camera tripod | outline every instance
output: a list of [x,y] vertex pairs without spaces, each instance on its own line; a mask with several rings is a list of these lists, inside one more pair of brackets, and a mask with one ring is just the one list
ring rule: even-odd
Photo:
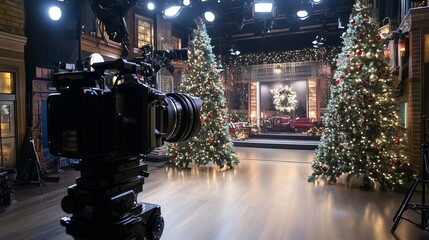
[[31,183],[32,181],[33,174],[37,175],[36,176],[36,180],[35,181],[39,184],[40,188],[41,194],[43,194],[43,170],[41,166],[40,162],[36,149],[34,140],[31,136],[31,132],[30,132],[28,133],[27,134],[27,139],[25,144],[23,148],[24,156],[23,160],[25,161],[25,165],[24,167],[20,172],[18,176],[18,181],[22,182],[23,183]]
[[[429,230],[429,205],[426,201],[426,187],[429,187],[429,178],[428,180],[429,168],[428,158],[429,150],[429,132],[426,132],[426,123],[429,119],[428,117],[423,117],[422,122],[422,138],[423,142],[421,150],[422,152],[422,156],[421,177],[414,180],[412,185],[406,195],[393,219],[394,223],[391,229],[391,233],[393,234],[402,220],[405,220],[412,223],[418,227],[423,230]],[[410,219],[406,218],[402,216],[405,211],[410,209],[420,215],[420,222],[415,222]],[[421,185],[421,198],[419,203],[410,203],[410,201],[417,188],[420,183]]]

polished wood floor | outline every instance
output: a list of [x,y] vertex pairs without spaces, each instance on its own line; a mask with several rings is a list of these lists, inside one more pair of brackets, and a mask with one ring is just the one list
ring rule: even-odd
[[[346,185],[341,181],[335,185],[329,185],[322,183],[307,183],[307,177],[311,172],[310,162],[313,156],[314,151],[267,149],[236,148],[241,161],[240,165],[234,170],[223,172],[214,166],[204,167],[195,167],[190,170],[179,170],[169,167],[156,167],[151,164],[151,176],[145,180],[144,190],[138,197],[140,201],[158,204],[162,206],[162,212],[166,223],[162,240],[227,240],[231,239],[242,240],[246,239],[265,240],[383,240],[387,239],[418,240],[429,239],[429,232],[418,228],[410,223],[403,221],[396,231],[396,235],[390,235],[390,229],[393,224],[393,217],[405,194],[392,192],[366,191],[360,189],[358,183]],[[47,183],[44,189],[45,193],[41,195],[38,186],[20,186],[16,188],[16,202],[10,206],[0,209],[0,239],[72,239],[60,225],[59,219],[66,215],[60,208],[60,200],[66,193],[66,186],[73,183],[78,173],[70,170],[59,174],[60,183]],[[407,211],[406,215],[414,219],[413,213]]]

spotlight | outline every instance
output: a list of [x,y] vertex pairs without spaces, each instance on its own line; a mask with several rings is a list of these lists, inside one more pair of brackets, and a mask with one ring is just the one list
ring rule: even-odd
[[345,27],[343,24],[342,18],[340,17],[338,17],[338,29],[344,29]]
[[62,13],[61,9],[57,6],[54,6],[50,7],[48,11],[49,15],[49,16],[53,21],[57,21],[61,18],[62,14]]
[[274,1],[272,0],[254,0],[253,13],[254,17],[260,18],[271,17],[271,18],[274,17]]
[[151,11],[155,9],[155,6],[154,2],[151,1],[147,3],[147,9]]
[[321,0],[311,0],[312,4],[317,5],[321,3],[323,1]]
[[299,5],[296,13],[297,17],[301,20],[304,20],[308,18],[309,17],[309,13],[311,9],[312,6],[310,2],[307,1],[309,0],[303,0]]
[[204,14],[204,19],[208,22],[213,22],[215,20],[215,16],[213,12],[209,11],[206,11]]
[[182,4],[183,2],[183,6],[187,6],[186,7],[190,6],[191,2],[190,0],[183,0]]
[[235,45],[232,45],[229,50],[231,55],[237,56],[240,55],[241,52],[237,49]]
[[272,3],[255,3],[255,12],[266,12],[264,13],[270,12],[272,11],[273,5]]
[[171,1],[166,1],[164,7],[163,11],[162,11],[164,18],[172,18],[177,16],[180,14],[182,7],[178,0],[173,0]]
[[318,48],[323,45],[324,45],[324,44],[326,41],[326,36],[325,38],[324,34],[319,34],[321,35],[317,35],[313,41],[312,40],[313,47]]

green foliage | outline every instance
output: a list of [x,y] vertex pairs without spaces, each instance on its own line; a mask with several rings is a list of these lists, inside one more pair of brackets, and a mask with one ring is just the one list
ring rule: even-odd
[[231,137],[228,132],[228,114],[224,94],[219,85],[219,77],[215,70],[215,57],[212,51],[211,41],[207,33],[206,27],[202,19],[196,20],[197,28],[193,31],[192,38],[188,48],[188,65],[186,73],[186,78],[181,85],[181,90],[191,95],[200,97],[203,101],[203,105],[201,111],[201,121],[202,125],[199,133],[189,141],[177,143],[169,145],[168,151],[171,161],[179,167],[188,167],[189,163],[193,162],[199,165],[205,165],[212,161],[220,167],[228,167],[232,168],[240,162],[235,153]]
[[331,96],[327,108],[327,112],[323,118],[324,130],[312,164],[313,173],[309,178],[310,182],[320,177],[334,183],[343,174],[350,176],[362,176],[372,184],[376,183],[389,188],[400,188],[406,185],[412,176],[406,150],[407,138],[401,126],[397,112],[399,108],[393,97],[394,86],[383,51],[383,42],[377,31],[377,22],[370,17],[370,6],[357,1],[350,18],[347,31],[342,35],[343,43],[342,52],[338,55],[336,63],[337,68],[334,76],[335,84],[331,86]]

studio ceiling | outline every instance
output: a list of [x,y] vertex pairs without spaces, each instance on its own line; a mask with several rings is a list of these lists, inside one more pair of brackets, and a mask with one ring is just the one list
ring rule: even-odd
[[[209,0],[204,2],[197,1],[193,1],[191,7],[184,8],[179,16],[171,20],[174,25],[187,28],[195,28],[194,19],[202,15],[205,9],[211,9],[215,12],[216,18],[213,23],[207,23],[208,33],[212,40],[212,45],[215,46],[215,53],[223,52],[227,52],[231,45],[235,45],[242,53],[268,52],[273,51],[294,50],[313,47],[312,41],[318,35],[323,32],[327,39],[325,45],[335,46],[340,45],[341,41],[340,36],[345,29],[338,29],[338,18],[343,19],[343,25],[346,26],[355,0],[325,0],[321,3],[313,6],[309,19],[299,20],[296,16],[296,10],[301,0],[277,0],[275,16],[266,18],[258,18],[253,16],[252,7],[253,0],[224,0],[219,2],[218,0]],[[268,27],[272,24],[272,28],[268,31]]]

